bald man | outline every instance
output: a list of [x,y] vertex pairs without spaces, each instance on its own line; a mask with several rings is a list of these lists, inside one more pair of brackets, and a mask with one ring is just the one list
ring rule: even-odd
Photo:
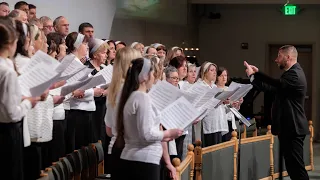
[[[279,68],[284,71],[284,72],[279,79],[274,79],[260,72],[258,68],[245,62],[246,72],[252,84],[257,88],[265,92],[267,91],[275,94],[275,99],[272,108],[272,134],[278,135],[280,146],[280,157],[284,157],[286,168],[289,175],[292,180],[309,180],[309,178],[305,166],[303,156],[303,146],[305,137],[309,132],[307,119],[305,115],[304,106],[305,98],[307,90],[307,81],[303,69],[297,61],[298,53],[295,47],[290,45],[287,45],[280,48],[278,52],[278,56],[275,61]],[[282,169],[280,165],[282,158],[279,159],[280,173]]]
[[69,24],[68,20],[64,17],[62,16],[60,16],[56,18],[53,23],[54,28],[56,32],[64,36],[65,38],[69,33]]

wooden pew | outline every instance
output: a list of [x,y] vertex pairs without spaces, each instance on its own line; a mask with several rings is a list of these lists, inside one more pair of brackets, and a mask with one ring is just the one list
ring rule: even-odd
[[196,147],[194,152],[195,156],[195,164],[196,180],[217,179],[232,179],[236,180],[236,176],[237,148],[237,132],[233,131],[232,134],[232,139],[228,142],[226,142],[212,146],[201,148],[201,141],[196,141]]
[[174,158],[172,162],[174,166],[176,169],[178,179],[176,180],[193,180],[194,174],[194,152],[193,154],[194,146],[191,144],[189,144],[188,147],[188,152],[186,158],[181,162],[179,158]]

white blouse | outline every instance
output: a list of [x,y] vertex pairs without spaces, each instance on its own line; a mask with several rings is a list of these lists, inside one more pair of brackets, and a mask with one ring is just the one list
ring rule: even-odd
[[[80,99],[71,97],[70,99],[69,106],[70,104],[70,109],[78,110],[89,111],[95,111],[96,109],[94,98],[94,92],[93,88],[86,90],[84,94],[84,97]],[[83,64],[76,56],[74,60],[75,61],[76,61],[82,64]]]
[[[63,103],[55,105],[54,106],[53,118],[54,122],[56,120],[65,120],[65,112]],[[59,88],[57,88],[49,91],[49,94],[52,96],[59,96],[61,93],[61,87]]]
[[[221,105],[216,108],[214,108],[208,109],[208,113],[206,117],[203,120],[203,133],[205,134],[209,134],[214,133],[221,132],[222,134],[223,135],[229,132],[225,107],[224,105]],[[212,86],[208,85],[205,81],[199,80],[196,82],[209,88],[217,87],[216,86],[213,82]]]
[[32,107],[32,105],[30,101],[29,100],[25,100],[21,101],[22,100],[22,96],[18,82],[17,75],[16,73],[8,63],[6,59],[4,59],[0,58],[0,123],[13,123],[21,121],[22,119]]
[[163,131],[160,130],[160,118],[153,118],[152,116],[153,108],[152,110],[151,100],[148,94],[143,92],[138,91],[134,91],[130,96],[127,101],[124,107],[123,112],[124,134],[125,146],[121,155],[121,159],[136,161],[155,164],[159,165],[163,152],[161,142],[163,138]]
[[24,56],[20,54],[17,54],[16,58],[15,56],[15,60],[17,71],[20,74],[24,73],[25,69],[24,69],[29,62],[30,64],[31,59],[28,57]]

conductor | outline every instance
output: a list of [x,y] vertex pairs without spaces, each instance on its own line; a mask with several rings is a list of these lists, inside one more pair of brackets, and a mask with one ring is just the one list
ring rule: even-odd
[[291,45],[285,45],[279,49],[278,56],[275,61],[280,69],[285,71],[284,72],[279,79],[274,79],[260,72],[258,68],[244,61],[244,65],[246,68],[246,73],[250,78],[251,84],[260,90],[265,92],[269,91],[275,94],[275,99],[272,106],[272,134],[278,135],[280,146],[280,156],[284,157],[286,168],[289,175],[292,180],[309,180],[309,178],[305,166],[303,156],[303,146],[305,137],[308,132],[308,123],[305,115],[304,106],[305,99],[307,88],[307,84],[305,75],[303,69],[297,61],[298,53],[295,47]]

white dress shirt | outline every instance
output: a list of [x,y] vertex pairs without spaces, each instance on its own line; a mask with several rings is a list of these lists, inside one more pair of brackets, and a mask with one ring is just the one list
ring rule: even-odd
[[22,74],[25,67],[29,62],[30,64],[31,59],[28,57],[24,56],[20,54],[16,54],[18,55],[15,58],[15,60],[17,71],[19,74]]
[[[203,120],[203,133],[206,134],[210,134],[219,132],[223,135],[229,132],[225,107],[224,105],[221,105],[216,108],[212,108],[208,109],[208,113],[206,117]],[[209,88],[217,87],[215,84],[209,85],[204,81],[199,79],[199,80],[196,82]]]
[[17,75],[15,71],[12,68],[6,59],[0,58],[0,123],[13,123],[21,121],[22,119],[32,107],[32,105],[30,101],[29,100],[25,100],[21,101],[22,97],[22,96],[18,82]]
[[123,112],[124,135],[125,145],[121,155],[121,159],[156,164],[159,166],[163,151],[162,147],[161,142],[163,138],[163,131],[160,130],[160,118],[153,118],[151,100],[148,94],[143,92],[138,91],[134,91],[130,96],[127,101],[124,107]]

